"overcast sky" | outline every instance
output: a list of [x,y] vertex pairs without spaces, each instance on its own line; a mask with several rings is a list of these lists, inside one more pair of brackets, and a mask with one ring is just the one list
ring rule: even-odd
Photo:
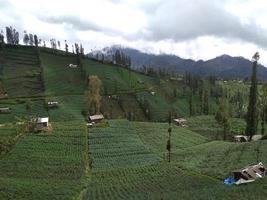
[[63,41],[66,39],[70,44],[76,41],[84,44],[86,52],[115,44],[119,44],[139,49],[146,52],[159,53],[166,53],[178,55],[183,58],[202,59],[206,60],[224,54],[228,54],[234,56],[242,56],[250,59],[255,52],[259,50],[261,57],[261,63],[267,66],[267,1],[259,0],[22,0],[0,0],[0,29],[4,29],[5,26],[10,25],[17,28],[22,35],[23,29],[36,34],[41,38],[48,40],[52,38]]

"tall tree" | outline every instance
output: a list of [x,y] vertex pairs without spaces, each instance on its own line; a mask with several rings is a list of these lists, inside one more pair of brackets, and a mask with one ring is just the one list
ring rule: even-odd
[[34,39],[33,34],[29,34],[29,45],[32,46],[33,46],[34,42]]
[[38,42],[39,44],[38,39],[38,38],[36,34],[34,36],[34,43],[37,48],[38,46]]
[[169,121],[168,135],[169,139],[168,137],[166,148],[168,152],[168,162],[172,161],[171,160],[171,131],[172,133],[171,123],[172,117],[171,112],[169,112],[168,123]]
[[101,97],[100,93],[102,85],[102,81],[98,78],[98,76],[93,75],[88,77],[88,81],[89,83],[87,91],[85,93],[85,99],[87,107],[88,110],[90,114],[95,114],[99,113],[101,104]]
[[6,27],[6,39],[8,44],[13,44],[12,28],[13,27]]
[[3,30],[1,30],[0,35],[0,43],[4,43],[4,35]]
[[68,45],[66,39],[65,41],[65,50],[67,54],[68,52]]
[[30,40],[29,36],[26,31],[24,31],[24,35],[23,40],[24,44],[27,45],[29,44],[29,40]]
[[247,114],[246,119],[247,126],[246,127],[246,136],[247,134],[250,138],[250,140],[253,138],[251,137],[257,133],[258,118],[257,107],[257,84],[257,63],[260,57],[258,52],[257,51],[253,57],[253,63],[251,81],[251,85],[250,89],[249,102]]
[[263,84],[263,85],[261,89],[260,98],[260,104],[261,120],[261,134],[264,135],[265,133],[265,123],[266,117],[267,101],[267,83]]
[[223,127],[223,139],[226,140],[226,136],[227,134],[230,130],[230,120],[229,122],[230,116],[229,105],[228,101],[224,98],[219,100],[219,107],[217,112],[215,116],[216,121]]

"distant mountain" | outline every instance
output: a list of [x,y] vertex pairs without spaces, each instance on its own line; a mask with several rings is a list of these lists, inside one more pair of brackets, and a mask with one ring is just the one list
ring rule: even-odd
[[[203,76],[214,75],[219,78],[223,78],[236,79],[236,78],[243,79],[251,76],[252,62],[242,57],[234,57],[227,55],[222,55],[210,60],[204,61],[202,60],[196,61],[189,59],[184,59],[174,55],[162,54],[158,55],[146,53],[140,51],[135,49],[122,47],[117,45],[110,47],[106,47],[100,51],[94,51],[87,55],[90,57],[96,57],[97,54],[103,54],[106,60],[112,60],[112,55],[114,55],[115,51],[118,50],[131,57],[132,63],[132,68],[136,69],[140,69],[144,66],[149,66],[155,69],[160,69],[164,68],[169,71],[172,72],[182,73],[189,72]],[[258,78],[263,80],[267,80],[267,68],[259,64],[258,71]]]

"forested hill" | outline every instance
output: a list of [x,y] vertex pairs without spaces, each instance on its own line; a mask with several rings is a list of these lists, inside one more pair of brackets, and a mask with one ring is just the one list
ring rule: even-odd
[[[160,69],[164,69],[170,72],[175,72],[184,74],[185,72],[189,72],[195,74],[203,76],[215,75],[219,78],[228,79],[243,79],[247,78],[251,76],[251,72],[252,62],[242,57],[234,57],[227,55],[222,55],[210,60],[204,61],[202,60],[196,61],[189,59],[184,59],[180,57],[173,55],[163,54],[159,55],[144,53],[135,49],[130,48],[126,48],[119,46],[113,46],[111,47],[107,47],[100,51],[93,52],[88,55],[91,56],[95,56],[100,53],[104,54],[106,59],[112,59],[112,54],[113,56],[118,49],[131,58],[132,64],[132,68],[141,70],[144,66],[148,67],[152,67],[156,70]],[[258,78],[263,80],[267,80],[267,68],[259,64],[258,71]]]

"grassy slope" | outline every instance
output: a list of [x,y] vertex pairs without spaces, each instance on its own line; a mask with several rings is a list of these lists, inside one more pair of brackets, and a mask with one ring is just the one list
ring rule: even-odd
[[54,55],[50,53],[44,52],[41,51],[41,55],[42,65],[44,72],[44,79],[46,91],[46,95],[52,96],[67,95],[79,94],[83,94],[83,93],[85,89],[85,82],[82,77],[80,68],[69,68],[68,65],[71,64],[76,64],[77,62],[76,57],[71,55],[67,56],[64,56]]
[[9,97],[26,96],[37,96],[43,94],[43,90],[42,86],[40,82],[40,77],[41,69],[39,65],[39,62],[37,54],[36,49],[28,47],[23,47],[17,48],[6,46],[3,53],[4,57],[3,67],[2,74],[2,79],[5,90],[8,93]]

